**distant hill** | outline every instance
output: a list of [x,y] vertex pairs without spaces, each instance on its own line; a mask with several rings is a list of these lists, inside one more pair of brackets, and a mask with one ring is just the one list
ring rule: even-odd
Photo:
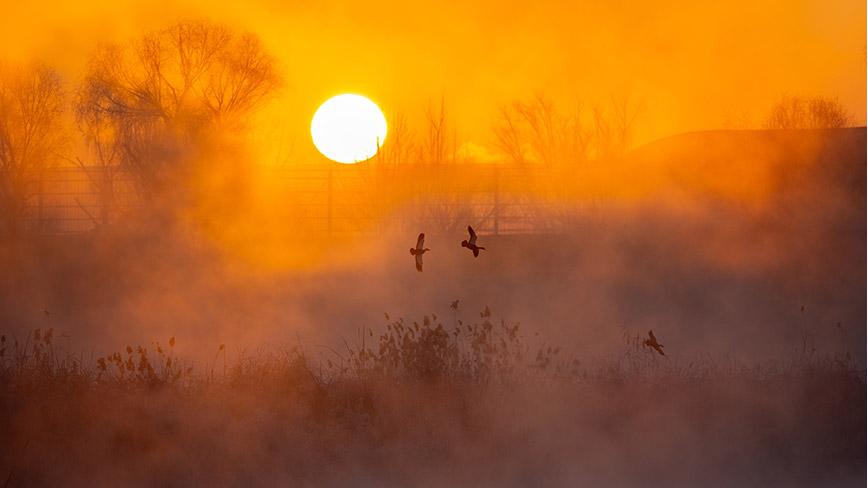
[[683,193],[695,195],[708,194],[751,199],[764,199],[774,194],[809,188],[849,193],[864,209],[866,174],[866,127],[822,130],[735,130],[691,132],[665,138],[640,147],[628,153],[620,169],[626,179],[637,182],[650,191]]

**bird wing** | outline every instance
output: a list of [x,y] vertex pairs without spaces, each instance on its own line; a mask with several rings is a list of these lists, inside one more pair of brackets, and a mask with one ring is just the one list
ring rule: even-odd
[[417,271],[422,271],[422,267],[423,263],[422,253],[420,253],[415,255],[415,262]]
[[470,225],[469,227],[469,224],[467,228],[470,236],[470,238],[468,242],[471,244],[475,244],[477,240],[477,235]]
[[649,330],[649,336],[652,342],[657,343],[657,340],[653,332],[653,330]]
[[416,249],[419,250],[423,249],[424,244],[425,234],[424,233],[420,233],[417,239]]

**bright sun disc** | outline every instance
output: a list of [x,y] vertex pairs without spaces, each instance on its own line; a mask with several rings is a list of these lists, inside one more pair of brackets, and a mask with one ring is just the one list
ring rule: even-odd
[[366,97],[353,94],[342,94],[331,98],[322,104],[314,114],[311,124],[311,133],[314,145],[327,158],[340,163],[351,164],[366,160],[374,156],[382,145],[387,133],[386,119],[377,105]]

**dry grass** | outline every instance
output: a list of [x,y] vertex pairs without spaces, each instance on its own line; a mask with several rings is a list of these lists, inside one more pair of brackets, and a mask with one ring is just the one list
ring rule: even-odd
[[0,430],[6,432],[0,462],[7,485],[272,485],[282,483],[301,485],[574,485],[578,483],[617,485],[763,485],[862,484],[865,470],[865,380],[847,355],[796,354],[792,361],[751,365],[724,358],[666,359],[644,350],[638,335],[624,332],[624,350],[607,358],[582,360],[524,335],[522,326],[494,320],[487,308],[473,324],[431,315],[416,323],[388,319],[381,334],[365,328],[355,344],[314,356],[299,346],[228,358],[225,345],[218,345],[211,363],[193,365],[174,354],[175,341],[132,347],[88,361],[68,354],[55,344],[54,330],[35,331],[22,341],[3,336],[0,355]]

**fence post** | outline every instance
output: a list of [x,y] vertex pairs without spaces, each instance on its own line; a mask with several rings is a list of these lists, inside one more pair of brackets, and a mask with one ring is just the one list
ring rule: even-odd
[[332,236],[333,228],[333,166],[330,162],[328,169],[327,186],[327,233],[330,238]]
[[37,231],[41,234],[43,230],[44,224],[43,217],[44,219],[44,186],[45,170],[39,170],[38,186],[37,190],[38,194],[37,202],[38,200],[37,221]]
[[500,168],[499,163],[496,163],[494,177],[495,181],[494,194],[494,236],[499,234],[500,206],[500,197],[499,193],[500,187]]

